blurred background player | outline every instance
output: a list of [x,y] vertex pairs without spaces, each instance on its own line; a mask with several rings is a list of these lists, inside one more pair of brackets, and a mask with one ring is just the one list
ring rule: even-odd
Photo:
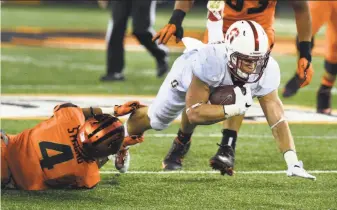
[[112,18],[109,23],[106,35],[107,47],[107,74],[101,77],[101,81],[123,81],[125,78],[123,72],[125,64],[124,53],[124,41],[125,33],[129,16],[132,16],[133,34],[137,39],[151,54],[155,58],[157,66],[157,77],[163,76],[168,70],[168,49],[165,45],[160,45],[156,42],[152,42],[152,39],[155,32],[152,27],[155,21],[156,1],[148,0],[132,0],[118,1],[98,0],[99,5],[102,7],[107,7],[109,2],[112,10]]
[[[16,135],[8,135],[1,131],[1,188],[13,188],[27,190],[43,190],[53,188],[94,188],[100,181],[99,169],[108,159],[107,157],[118,152],[122,144],[124,137],[124,128],[119,119],[109,114],[103,114],[100,108],[82,108],[70,103],[67,103],[56,106],[52,117],[40,123],[33,128],[27,129]],[[131,102],[124,105],[114,107],[114,114],[118,116],[130,113],[137,107],[138,102]]]
[[[317,102],[316,107],[318,113],[331,114],[331,90],[336,80],[337,68],[337,1],[310,1],[309,3],[312,19],[312,25],[313,37],[325,23],[327,24],[326,33],[326,50],[324,67],[325,71],[322,77],[321,84],[318,90],[317,95]],[[300,86],[300,82],[297,72],[294,77],[290,79],[285,87],[283,94],[284,97],[290,97],[296,94]],[[298,42],[297,43],[297,49],[299,49]]]
[[[239,0],[235,1],[227,0],[224,5],[221,1],[209,1],[207,6],[209,11],[214,11],[207,14],[211,15],[215,12],[220,12],[220,16],[208,16],[208,19],[215,22],[222,18],[223,20],[223,34],[225,34],[229,26],[236,21],[241,20],[253,20],[261,25],[268,36],[270,49],[273,46],[275,33],[273,25],[274,21],[275,9],[277,1],[257,1]],[[295,13],[296,22],[299,40],[300,58],[298,61],[298,72],[301,77],[302,88],[311,82],[313,71],[311,61],[311,19],[307,1],[289,1],[291,4]],[[176,1],[173,12],[168,24],[163,28],[154,36],[153,40],[157,40],[161,43],[167,43],[171,36],[176,36],[177,43],[183,36],[182,22],[186,14],[193,5],[193,1],[188,1]],[[192,133],[185,133],[181,130],[179,130],[170,150],[164,160],[165,169],[169,170],[174,170],[181,169],[183,157],[186,155],[190,147]],[[237,133],[245,116],[241,115],[229,119],[223,122],[222,139],[222,144],[227,144],[231,141],[231,146],[235,149],[237,137]],[[206,34],[204,42],[208,43],[207,36]]]

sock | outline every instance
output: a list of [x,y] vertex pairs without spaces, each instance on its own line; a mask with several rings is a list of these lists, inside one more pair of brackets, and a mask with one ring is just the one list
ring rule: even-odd
[[233,149],[234,150],[235,150],[237,137],[237,132],[233,130],[225,129],[223,129],[222,132],[223,136],[222,138],[221,145],[230,145]]
[[222,28],[223,30],[222,24],[223,26],[223,20],[221,19],[222,20],[216,21],[207,20],[208,38],[208,43],[219,43],[224,41],[225,40]]
[[183,133],[181,130],[180,128],[177,134],[177,139],[183,144],[185,144],[189,142],[193,133],[187,134],[188,133]]
[[289,150],[284,153],[284,158],[286,162],[288,167],[298,163],[299,162],[297,156],[296,152],[292,150]]

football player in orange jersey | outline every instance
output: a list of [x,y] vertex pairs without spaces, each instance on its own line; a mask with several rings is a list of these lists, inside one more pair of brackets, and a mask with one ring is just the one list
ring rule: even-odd
[[[224,8],[220,8],[223,1],[209,1],[208,6],[209,11],[223,11],[222,15],[223,23],[223,32],[225,33],[230,25],[237,20],[251,20],[255,21],[261,25],[268,36],[269,44],[272,48],[274,41],[274,28],[273,28],[275,9],[277,1],[259,0],[261,1],[237,0],[226,0]],[[301,88],[310,83],[313,73],[311,61],[311,17],[307,1],[289,1],[294,10],[299,40],[300,55],[297,72],[301,81]],[[193,5],[193,0],[176,1],[173,12],[168,24],[157,33],[153,39],[165,44],[173,35],[176,36],[176,42],[179,42],[183,36],[182,22],[186,14]],[[192,133],[179,130],[177,136],[173,142],[172,147],[163,161],[164,169],[169,170],[176,170],[182,168],[182,162],[183,158],[187,153],[190,147]],[[230,144],[235,152],[235,148],[237,137],[237,133],[245,116],[242,115],[233,117],[223,122],[222,139],[220,144],[225,145]]]
[[[331,114],[331,90],[336,80],[337,70],[337,1],[312,1],[308,3],[310,8],[312,19],[312,25],[313,37],[325,23],[327,24],[326,33],[326,47],[325,62],[324,66],[325,70],[321,81],[321,85],[317,93],[317,102],[316,107],[318,113]],[[299,81],[297,73],[287,84],[283,93],[283,97],[289,97],[293,95],[298,91],[299,87]]]
[[[103,164],[107,162],[109,155],[117,153],[122,145],[124,137],[124,127],[117,117],[107,114],[103,114],[101,108],[82,108],[70,103],[64,103],[56,106],[52,117],[40,123],[33,128],[27,129],[16,135],[8,135],[1,131],[1,188],[13,188],[27,190],[43,190],[53,188],[94,188],[100,181],[99,169]],[[133,112],[140,104],[136,101],[132,101],[120,106],[114,106],[114,116],[120,116]]]

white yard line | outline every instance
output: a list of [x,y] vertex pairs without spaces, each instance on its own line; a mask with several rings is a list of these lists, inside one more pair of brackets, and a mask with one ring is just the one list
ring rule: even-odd
[[[309,135],[307,136],[294,136],[294,138],[299,139],[299,138],[304,139],[332,139],[337,140],[337,135],[326,136],[322,135],[314,136],[316,135]],[[239,137],[248,138],[257,138],[270,139],[274,137],[270,135],[258,135],[244,134],[240,134],[239,132]],[[159,133],[157,134],[145,134],[145,137],[156,137],[160,138],[165,137],[175,137],[178,135],[174,133],[164,134]],[[199,133],[193,134],[193,137],[212,137],[217,138],[222,137],[222,134],[220,132],[216,134],[203,134]]]
[[[219,171],[130,171],[126,173],[129,174],[219,174]],[[240,174],[282,174],[286,173],[286,171],[280,170],[276,171],[235,171],[235,173]],[[308,173],[315,174],[333,174],[337,173],[337,170],[311,170],[313,171],[308,171]],[[119,172],[117,171],[100,171],[101,174],[119,174]]]

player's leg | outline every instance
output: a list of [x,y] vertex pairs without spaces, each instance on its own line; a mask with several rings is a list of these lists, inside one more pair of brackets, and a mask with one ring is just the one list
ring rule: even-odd
[[[313,37],[311,42],[311,46],[313,49],[314,45],[314,36],[319,30],[328,20],[331,14],[331,8],[328,1],[321,2],[315,1],[310,1],[309,4],[310,11],[312,19],[312,33]],[[295,74],[295,75],[287,82],[282,94],[284,98],[285,97],[290,97],[296,94],[300,87],[300,80],[296,73]],[[299,53],[299,42],[297,38],[296,39],[297,50]]]
[[188,152],[191,145],[191,137],[196,126],[191,124],[190,123],[188,119],[185,110],[185,108],[183,112],[182,111],[182,116],[180,128],[176,136],[168,153],[164,159],[162,163],[162,165],[164,170],[180,170],[182,167],[182,162],[184,157],[185,157]]
[[112,19],[110,20],[106,34],[107,50],[107,73],[105,76],[101,77],[101,81],[105,81],[124,80],[123,72],[124,64],[124,37],[127,24],[128,17],[130,13],[129,5],[128,1],[111,1],[112,11]]
[[157,76],[160,77],[164,75],[169,69],[168,62],[168,48],[164,45],[158,45],[157,41],[153,42],[152,39],[156,31],[152,28],[155,21],[156,1],[146,0],[132,0],[132,9],[133,29],[133,33],[139,41],[152,55],[156,59],[157,65]]
[[[337,24],[335,20],[337,19],[337,5],[336,8],[332,13],[330,20],[328,21],[326,33],[327,45],[327,53],[325,57],[325,71],[323,75],[319,89],[317,93],[317,112],[325,114],[331,114],[331,90],[335,84],[337,72]],[[335,3],[336,2],[331,2],[332,4]]]
[[[135,111],[129,118],[125,124],[125,138],[123,143],[123,147],[120,152],[116,156],[115,165],[117,169],[121,172],[125,172],[128,170],[130,155],[128,150],[129,146],[137,144],[143,142],[143,134],[146,130],[151,129],[158,130],[162,130],[168,127],[171,122],[181,113],[185,106],[185,93],[177,90],[175,86],[171,84],[172,76],[174,76],[175,70],[171,70],[170,72],[161,86],[156,97],[153,102],[149,107],[143,107]],[[175,66],[179,67],[179,65],[174,65]]]
[[213,169],[218,170],[220,171],[222,175],[226,174],[231,175],[233,175],[233,170],[235,158],[235,150],[237,137],[237,133],[239,130],[241,126],[244,116],[242,115],[243,116],[239,116],[231,117],[230,119],[223,121],[223,126],[221,143],[217,145],[219,145],[218,151],[216,153],[210,160],[210,165]]

